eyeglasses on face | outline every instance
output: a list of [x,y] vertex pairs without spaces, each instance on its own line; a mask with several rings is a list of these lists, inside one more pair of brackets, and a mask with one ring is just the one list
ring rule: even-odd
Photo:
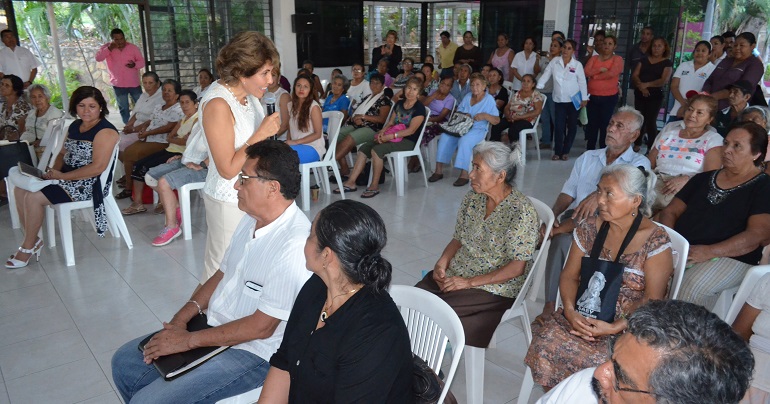
[[656,394],[649,391],[620,387],[619,380],[624,374],[621,369],[617,362],[613,359],[614,350],[614,346],[617,340],[617,337],[613,337],[608,339],[607,343],[608,347],[608,356],[613,366],[613,375],[614,383],[613,388],[615,392],[620,392],[620,391],[632,393],[646,394],[654,397]]
[[242,172],[241,171],[238,175],[239,186],[243,186],[245,182],[245,180],[252,179],[256,179],[264,181],[275,181],[276,179],[264,176],[256,175],[251,176],[247,175],[246,175]]

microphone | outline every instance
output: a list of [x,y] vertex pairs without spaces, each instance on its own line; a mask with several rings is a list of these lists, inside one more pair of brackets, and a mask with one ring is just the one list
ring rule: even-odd
[[266,113],[268,116],[273,114],[274,112],[275,114],[275,106],[276,98],[274,94],[269,92],[264,95],[263,100],[266,106]]
[[[270,92],[269,92],[264,95],[263,100],[265,104],[266,108],[266,114],[267,116],[271,115],[276,112],[275,111],[275,106],[276,98],[274,94]],[[271,137],[274,141],[278,137],[277,134]]]

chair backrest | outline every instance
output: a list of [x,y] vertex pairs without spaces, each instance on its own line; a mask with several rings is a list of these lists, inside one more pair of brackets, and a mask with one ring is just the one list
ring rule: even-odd
[[425,118],[424,120],[420,130],[420,133],[416,142],[415,141],[415,146],[413,150],[419,152],[421,143],[422,143],[422,139],[426,128],[428,125],[428,121],[431,115],[431,110],[427,107],[425,108],[426,112]]
[[465,337],[462,323],[454,310],[443,300],[431,293],[415,287],[402,285],[392,285],[389,292],[394,301],[399,308],[406,324],[409,333],[412,352],[424,360],[436,374],[440,372],[447,344],[451,344],[452,352],[451,365],[438,403],[443,403],[455,374],[465,343]]
[[114,177],[114,173],[116,169],[118,164],[117,159],[118,161],[119,147],[120,143],[118,142],[114,147],[110,160],[107,166],[100,176],[100,180],[103,188],[107,188],[107,193],[110,193],[111,181]]
[[[535,270],[538,266],[541,259],[545,257],[544,253],[547,249],[541,247],[546,244],[545,239],[540,248],[536,251],[532,261],[531,269],[527,275],[521,289],[512,306],[513,307],[517,307],[526,297],[532,284]],[[545,225],[545,233],[546,235],[550,234],[555,218],[552,209],[545,203],[528,195],[528,198],[533,205],[537,213],[541,225]]]
[[666,230],[671,240],[673,257],[674,271],[673,277],[669,286],[669,299],[677,299],[681,284],[686,267],[687,259],[689,252],[689,242],[684,237],[674,230],[664,225],[657,223]]
[[68,125],[65,125],[66,119],[62,117],[50,121],[43,137],[40,143],[41,146],[45,147],[44,151],[38,163],[37,168],[44,170],[52,163],[52,159],[55,160],[55,156],[59,154],[63,145],[63,140],[67,132]]
[[[533,128],[536,129],[543,111],[541,108],[541,113],[539,114],[538,115],[534,123],[533,124]],[[545,106],[547,100],[547,96],[546,95],[542,95],[543,97],[543,108],[544,110]]]
[[748,296],[763,275],[770,273],[770,265],[760,265],[750,268],[741,284],[725,317],[725,322],[728,324],[732,324],[743,306]]
[[503,82],[503,86],[511,95],[513,92],[513,82],[511,81],[506,80]]
[[327,128],[329,143],[326,153],[323,158],[324,161],[334,161],[336,157],[336,143],[344,115],[341,111],[328,111],[322,113],[322,118],[329,118]]

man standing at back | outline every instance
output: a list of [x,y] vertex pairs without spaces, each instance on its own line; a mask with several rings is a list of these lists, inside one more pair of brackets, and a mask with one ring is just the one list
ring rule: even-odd
[[126,41],[123,31],[116,27],[111,32],[112,41],[101,46],[94,57],[98,63],[105,60],[111,77],[110,82],[113,86],[121,116],[124,124],[128,122],[130,115],[128,96],[130,95],[134,102],[137,102],[142,93],[140,84],[139,71],[145,67],[145,60],[137,46]]
[[441,43],[436,50],[440,65],[441,71],[441,77],[451,76],[453,74],[454,62],[454,56],[457,49],[458,45],[451,40],[449,31],[444,31],[440,33]]
[[18,46],[16,37],[13,31],[5,29],[0,32],[0,37],[5,47],[0,49],[0,78],[6,75],[14,75],[24,80],[23,84],[25,89],[31,85],[35,78],[38,72],[37,68],[40,64],[39,60],[26,48]]

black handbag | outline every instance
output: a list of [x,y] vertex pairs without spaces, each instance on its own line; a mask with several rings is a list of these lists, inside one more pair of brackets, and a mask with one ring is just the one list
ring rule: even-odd
[[0,178],[6,178],[10,169],[18,165],[19,162],[23,162],[30,165],[34,165],[30,153],[29,144],[25,142],[12,142],[4,145],[0,145]]
[[641,214],[637,213],[635,220],[625,237],[614,261],[607,261],[599,259],[603,247],[609,230],[609,222],[603,223],[596,237],[590,256],[582,258],[580,274],[580,282],[577,292],[576,311],[582,316],[608,322],[613,322],[615,317],[616,304],[622,282],[625,265],[619,262],[619,259],[639,228],[642,218]]

